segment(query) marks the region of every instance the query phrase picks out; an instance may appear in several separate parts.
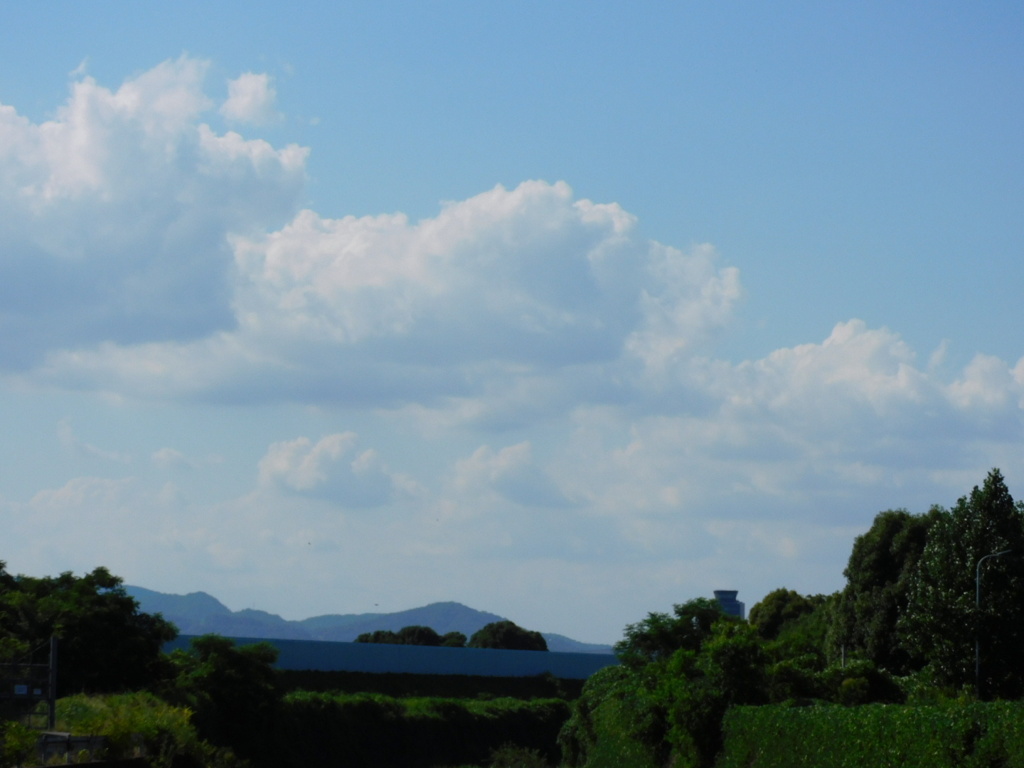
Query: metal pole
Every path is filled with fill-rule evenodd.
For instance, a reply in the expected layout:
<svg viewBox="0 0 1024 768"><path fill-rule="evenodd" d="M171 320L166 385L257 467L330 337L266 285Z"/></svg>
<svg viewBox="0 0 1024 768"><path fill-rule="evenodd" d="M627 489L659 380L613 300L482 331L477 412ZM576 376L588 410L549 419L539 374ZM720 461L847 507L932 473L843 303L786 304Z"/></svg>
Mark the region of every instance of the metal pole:
<svg viewBox="0 0 1024 768"><path fill-rule="evenodd" d="M975 669L976 697L981 701L980 646L980 635L978 625L978 618L980 614L980 582L981 564L987 559L1001 556L1010 553L1011 549L1001 551L986 555L979 559L976 565L976 616L975 639Z"/></svg>

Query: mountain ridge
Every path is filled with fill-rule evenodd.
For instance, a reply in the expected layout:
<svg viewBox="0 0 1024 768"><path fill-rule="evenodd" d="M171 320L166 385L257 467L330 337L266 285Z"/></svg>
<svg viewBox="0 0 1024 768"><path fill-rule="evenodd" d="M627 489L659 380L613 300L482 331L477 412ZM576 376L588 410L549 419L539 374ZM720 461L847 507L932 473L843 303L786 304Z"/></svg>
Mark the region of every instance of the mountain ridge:
<svg viewBox="0 0 1024 768"><path fill-rule="evenodd" d="M141 610L148 613L159 613L177 626L181 634L189 635L214 634L261 639L312 640L353 643L358 635L379 630L397 631L405 626L416 625L429 626L442 635L454 631L461 632L468 637L488 623L504 620L503 616L471 608L455 601L442 601L415 608L390 613L324 614L300 620L287 620L278 615L252 608L232 611L207 592L194 592L183 595L164 593L132 585L125 585L126 592L138 602ZM564 652L609 654L613 652L611 646L578 641L560 634L542 632L551 652Z"/></svg>

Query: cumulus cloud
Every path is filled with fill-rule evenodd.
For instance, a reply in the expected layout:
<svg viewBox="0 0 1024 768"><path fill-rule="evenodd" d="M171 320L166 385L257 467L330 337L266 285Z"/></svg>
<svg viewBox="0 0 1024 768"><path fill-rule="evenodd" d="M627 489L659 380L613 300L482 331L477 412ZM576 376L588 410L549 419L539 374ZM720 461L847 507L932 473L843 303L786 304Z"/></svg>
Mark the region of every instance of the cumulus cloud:
<svg viewBox="0 0 1024 768"><path fill-rule="evenodd" d="M235 122L261 124L271 121L278 116L274 109L276 92L267 74L248 72L228 82L228 98L220 108L220 112L227 120Z"/></svg>
<svg viewBox="0 0 1024 768"><path fill-rule="evenodd" d="M634 217L616 204L579 199L566 183L528 182L445 203L435 216L413 222L401 214L335 217L299 208L307 152L212 128L202 120L217 108L204 93L205 63L184 56L108 89L77 71L67 102L50 121L37 124L0 105L0 367L22 383L161 401L320 406L327 415L358 412L359 433L338 431L316 438L271 434L251 494L190 509L196 472L177 475L183 486L146 487L140 478L78 478L19 505L0 506L27 543L33 518L61 537L63 556L76 547L68 520L132 531L170 561L236 574L246 589L266 562L285 563L306 579L349 576L385 557L403 595L424 571L451 590L464 583L468 559L503 557L511 572L567 579L605 596L620 588L625 621L638 615L625 583L665 596L652 610L732 581L761 584L767 567L787 586L817 591L837 583L850 542L878 509L953 501L995 464L1023 474L1024 365L980 355L960 371L949 371L941 348L922 362L896 330L842 318L826 336L738 363L715 357L715 338L728 330L744 291L739 274L705 244L683 250L643 238ZM249 73L232 82L220 114L237 124L274 116L270 79ZM68 421L57 427L64 448L117 472L127 455L79 440ZM204 463L167 446L150 455L157 469L200 468ZM145 509L164 511L156 532ZM350 508L375 508L375 515L341 514Z"/></svg>
<svg viewBox="0 0 1024 768"><path fill-rule="evenodd" d="M315 443L304 437L272 444L258 465L260 486L277 488L290 493L326 499L347 507L375 507L392 500L401 492L408 489L408 483L392 474L374 449L356 450L358 435L346 431L325 436Z"/></svg>
<svg viewBox="0 0 1024 768"><path fill-rule="evenodd" d="M461 492L491 493L522 506L547 508L571 506L571 502L545 470L533 459L531 446L528 441L493 451L489 446L481 446L470 457L458 461L455 466L455 485Z"/></svg>
<svg viewBox="0 0 1024 768"><path fill-rule="evenodd" d="M49 351L89 346L103 341L125 344L158 340L199 338L234 324L228 280L233 263L227 234L258 230L292 215L305 182L305 149L293 145L278 150L261 140L214 132L200 118L213 105L203 90L207 63L186 56L163 63L112 90L83 75L72 82L69 98L50 121L34 124L10 106L0 105L0 296L0 366L9 370L33 366Z"/></svg>
<svg viewBox="0 0 1024 768"><path fill-rule="evenodd" d="M609 398L635 367L656 366L695 350L725 323L739 294L736 270L718 268L713 250L703 246L688 254L638 237L633 218L618 206L575 199L568 185L533 181L509 190L500 186L464 201L448 203L436 217L411 224L403 215L332 219L304 210L283 228L263 235L234 235L233 328L194 342L107 343L53 353L40 369L48 380L68 386L93 386L144 395L304 400L314 402L436 405L441 402L473 412L472 399L484 396L520 403L518 393L547 391L540 405L576 398L582 385L589 397Z"/></svg>

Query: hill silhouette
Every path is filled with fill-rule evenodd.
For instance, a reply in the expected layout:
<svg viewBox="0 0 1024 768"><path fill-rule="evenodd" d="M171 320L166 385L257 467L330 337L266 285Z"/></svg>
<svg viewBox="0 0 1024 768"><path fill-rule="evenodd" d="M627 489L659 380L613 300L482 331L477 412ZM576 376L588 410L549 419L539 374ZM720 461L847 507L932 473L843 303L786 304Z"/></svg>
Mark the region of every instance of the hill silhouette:
<svg viewBox="0 0 1024 768"><path fill-rule="evenodd" d="M495 614L477 610L456 602L440 602L393 613L328 614L295 621L287 620L275 614L253 609L232 611L215 598L203 591L183 595L163 593L136 586L126 585L126 592L137 600L143 612L159 613L177 626L181 634L194 635L213 633L235 637L353 642L360 634L381 630L397 631L409 625L429 626L440 634L456 631L469 637L485 625L506 618ZM612 653L611 646L580 642L560 634L542 633L551 652Z"/></svg>

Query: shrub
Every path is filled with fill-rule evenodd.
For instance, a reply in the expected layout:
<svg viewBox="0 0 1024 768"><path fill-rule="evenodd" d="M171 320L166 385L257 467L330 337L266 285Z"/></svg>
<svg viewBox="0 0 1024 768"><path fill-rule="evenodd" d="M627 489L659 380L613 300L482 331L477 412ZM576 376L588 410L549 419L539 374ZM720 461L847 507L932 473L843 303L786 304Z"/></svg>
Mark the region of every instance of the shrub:
<svg viewBox="0 0 1024 768"><path fill-rule="evenodd" d="M0 723L0 768L8 768L21 765L35 749L37 740L36 732L18 722Z"/></svg>
<svg viewBox="0 0 1024 768"><path fill-rule="evenodd" d="M231 766L238 763L229 750L215 748L200 739L190 721L191 713L186 709L172 706L149 693L139 693L102 696L75 695L57 701L57 729L81 735L105 736L111 758L126 758L144 756L157 768L189 766Z"/></svg>

